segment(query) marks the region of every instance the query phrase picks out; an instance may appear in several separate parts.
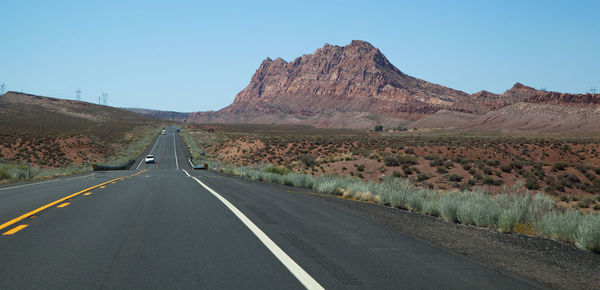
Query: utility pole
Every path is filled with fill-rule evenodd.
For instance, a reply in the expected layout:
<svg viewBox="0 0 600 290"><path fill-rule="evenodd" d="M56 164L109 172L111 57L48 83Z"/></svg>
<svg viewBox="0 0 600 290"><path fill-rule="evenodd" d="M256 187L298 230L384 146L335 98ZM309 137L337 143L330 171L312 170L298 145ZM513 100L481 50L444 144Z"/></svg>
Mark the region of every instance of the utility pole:
<svg viewBox="0 0 600 290"><path fill-rule="evenodd" d="M76 90L76 99L77 101L81 101L81 90L82 89L78 88Z"/></svg>
<svg viewBox="0 0 600 290"><path fill-rule="evenodd" d="M590 89L590 93L592 94L596 94L597 90L595 87L591 87Z"/></svg>
<svg viewBox="0 0 600 290"><path fill-rule="evenodd" d="M107 100L108 94L106 93L102 93L101 97L102 99L102 105L106 106L107 104Z"/></svg>
<svg viewBox="0 0 600 290"><path fill-rule="evenodd" d="M5 83L2 83L0 86L0 95L5 93L6 87Z"/></svg>

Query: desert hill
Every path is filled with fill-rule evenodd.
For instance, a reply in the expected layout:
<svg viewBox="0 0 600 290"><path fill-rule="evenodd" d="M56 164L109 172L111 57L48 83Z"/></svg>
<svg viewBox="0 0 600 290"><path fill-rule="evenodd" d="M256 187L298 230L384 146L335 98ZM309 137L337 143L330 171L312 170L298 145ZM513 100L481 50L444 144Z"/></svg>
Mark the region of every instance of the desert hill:
<svg viewBox="0 0 600 290"><path fill-rule="evenodd" d="M121 109L84 102L52 98L16 92L8 92L0 96L0 161L7 162L26 162L47 167L59 167L102 159L114 154L120 143L127 143L138 135L138 131L149 126L157 127L159 121L150 117Z"/></svg>
<svg viewBox="0 0 600 290"><path fill-rule="evenodd" d="M482 115L469 114L444 110L409 124L410 128L427 129L440 129L467 132L495 132L502 133L553 134L553 133L570 135L579 134L600 134L600 106L572 106L519 102Z"/></svg>
<svg viewBox="0 0 600 290"><path fill-rule="evenodd" d="M157 120L145 115L135 113L122 109L85 102L53 98L11 91L0 96L0 115L2 119L0 126L3 134L26 134L53 133L57 134L91 132L105 131L101 136L108 136L123 126L114 124L135 125L146 124Z"/></svg>

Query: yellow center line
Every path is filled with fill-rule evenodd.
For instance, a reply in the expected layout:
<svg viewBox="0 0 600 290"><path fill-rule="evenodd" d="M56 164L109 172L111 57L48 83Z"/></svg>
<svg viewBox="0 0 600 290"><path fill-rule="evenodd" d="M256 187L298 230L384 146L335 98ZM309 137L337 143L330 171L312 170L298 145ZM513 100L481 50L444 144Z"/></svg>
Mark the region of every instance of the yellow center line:
<svg viewBox="0 0 600 290"><path fill-rule="evenodd" d="M20 225L2 234L5 235L12 235L17 232L29 226L27 225Z"/></svg>
<svg viewBox="0 0 600 290"><path fill-rule="evenodd" d="M66 206L70 204L71 203L63 203L59 205L58 204L57 208L61 208Z"/></svg>
<svg viewBox="0 0 600 290"><path fill-rule="evenodd" d="M87 192L83 194L84 196L88 196L92 194L91 190L90 192Z"/></svg>
<svg viewBox="0 0 600 290"><path fill-rule="evenodd" d="M112 182L117 179L113 179L85 189L75 193L52 202L32 211L31 211L11 220L0 225L0 230L12 225L39 212L76 196L80 194L98 187L100 187ZM141 174L147 170L144 170L137 173L129 176L135 176Z"/></svg>
<svg viewBox="0 0 600 290"><path fill-rule="evenodd" d="M106 187L107 186L102 186L100 187L101 189Z"/></svg>

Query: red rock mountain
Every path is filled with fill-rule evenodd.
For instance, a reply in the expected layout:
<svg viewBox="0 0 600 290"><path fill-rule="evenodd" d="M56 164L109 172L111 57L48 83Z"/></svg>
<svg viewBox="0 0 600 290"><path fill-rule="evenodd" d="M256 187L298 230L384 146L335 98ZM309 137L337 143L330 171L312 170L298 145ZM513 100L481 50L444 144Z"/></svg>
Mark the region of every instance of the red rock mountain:
<svg viewBox="0 0 600 290"><path fill-rule="evenodd" d="M406 119L418 119L444 108L469 111L464 107L455 107L456 103L469 103L470 96L466 93L431 83L406 75L391 64L379 50L367 42L355 40L343 47L327 44L312 54L299 57L289 63L280 58L273 60L269 58L264 60L254 75L249 85L237 95L233 103L221 111L236 114L271 114L275 113L298 114L309 116L335 111L342 112L365 112Z"/></svg>
<svg viewBox="0 0 600 290"><path fill-rule="evenodd" d="M474 118L463 114L478 116L506 108L512 118L520 118L519 108L528 108L527 115L534 110L529 106L511 106L518 103L525 103L566 107L595 107L600 104L600 94L569 94L539 90L517 83L512 88L501 94L492 93L484 90L470 95L466 93L409 76L393 66L380 51L367 42L356 40L345 46L336 46L327 44L313 53L299 57L290 62L278 58L274 60L267 58L260 65L246 88L236 95L234 102L227 107L216 112L179 113L155 111L146 114L161 118L208 123L256 123L301 124L323 127L339 127L368 128L380 123L387 127L407 126L410 122L427 118L441 111L439 115L419 123L421 127L438 124L448 127L459 127L458 123L467 125ZM546 106L540 106L546 111L554 108Z"/></svg>

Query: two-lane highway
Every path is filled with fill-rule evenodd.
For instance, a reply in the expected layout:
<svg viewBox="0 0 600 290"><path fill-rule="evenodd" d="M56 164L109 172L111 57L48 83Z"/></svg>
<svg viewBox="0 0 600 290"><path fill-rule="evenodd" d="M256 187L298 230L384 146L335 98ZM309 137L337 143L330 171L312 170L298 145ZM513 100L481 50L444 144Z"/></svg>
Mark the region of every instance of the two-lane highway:
<svg viewBox="0 0 600 290"><path fill-rule="evenodd" d="M160 135L147 151L156 156L157 164L138 163L135 170L104 173L17 188L0 188L0 222L5 224L38 209L43 209L12 223L0 230L1 235L23 225L28 225L15 232L0 236L0 289L32 288L163 288L337 288L536 288L540 286L511 274L478 263L369 220L305 194L297 193L291 188L228 177L210 171L191 171L181 138L170 126L166 135Z"/></svg>

